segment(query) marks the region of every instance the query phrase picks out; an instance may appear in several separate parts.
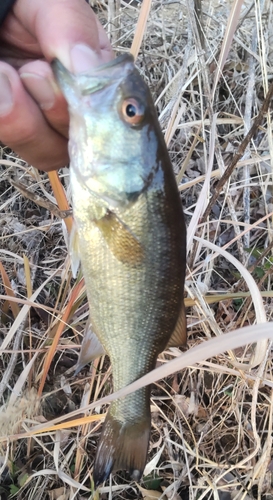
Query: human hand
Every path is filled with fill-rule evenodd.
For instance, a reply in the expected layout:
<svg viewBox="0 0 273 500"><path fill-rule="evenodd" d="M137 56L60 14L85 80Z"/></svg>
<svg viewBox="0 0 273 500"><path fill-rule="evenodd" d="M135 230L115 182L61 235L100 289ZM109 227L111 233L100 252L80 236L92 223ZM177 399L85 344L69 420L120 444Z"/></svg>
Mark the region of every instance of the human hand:
<svg viewBox="0 0 273 500"><path fill-rule="evenodd" d="M66 102L55 82L49 63L56 56L70 70L75 72L86 71L113 58L111 47L106 34L92 10L84 0L17 0L8 15L0 30L0 141L10 147L29 163L42 170L49 171L65 166L68 162L67 140L68 134L68 114Z"/></svg>

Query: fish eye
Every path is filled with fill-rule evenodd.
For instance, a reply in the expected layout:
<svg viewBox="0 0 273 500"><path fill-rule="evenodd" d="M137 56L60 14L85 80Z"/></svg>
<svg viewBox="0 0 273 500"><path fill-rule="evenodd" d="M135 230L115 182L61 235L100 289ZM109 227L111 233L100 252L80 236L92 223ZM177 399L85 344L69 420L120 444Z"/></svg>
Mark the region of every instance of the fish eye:
<svg viewBox="0 0 273 500"><path fill-rule="evenodd" d="M129 124L132 125L137 125L141 123L144 117L145 112L143 104L133 98L128 98L123 101L121 109L123 119Z"/></svg>

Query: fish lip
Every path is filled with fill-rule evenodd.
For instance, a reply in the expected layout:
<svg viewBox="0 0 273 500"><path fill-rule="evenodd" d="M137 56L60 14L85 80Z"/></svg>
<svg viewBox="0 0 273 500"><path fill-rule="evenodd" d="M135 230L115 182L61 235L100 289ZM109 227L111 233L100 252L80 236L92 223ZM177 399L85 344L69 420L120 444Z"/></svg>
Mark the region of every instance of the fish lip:
<svg viewBox="0 0 273 500"><path fill-rule="evenodd" d="M111 85L115 82L120 82L135 70L133 54L125 53L102 65L93 68L91 72L86 72L75 74L73 74L74 78L77 82L83 96L93 94Z"/></svg>
<svg viewBox="0 0 273 500"><path fill-rule="evenodd" d="M124 53L108 62L96 67L92 71L92 75L93 73L98 73L107 69L115 67L125 63L134 63L134 56L130 53ZM91 74L88 72L84 72L86 73L80 73L83 74Z"/></svg>

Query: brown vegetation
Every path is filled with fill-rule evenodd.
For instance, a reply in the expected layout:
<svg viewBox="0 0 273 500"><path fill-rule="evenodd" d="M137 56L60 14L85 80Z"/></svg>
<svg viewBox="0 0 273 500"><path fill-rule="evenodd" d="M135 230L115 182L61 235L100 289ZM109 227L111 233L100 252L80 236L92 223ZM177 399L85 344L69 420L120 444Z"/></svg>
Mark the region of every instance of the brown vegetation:
<svg viewBox="0 0 273 500"><path fill-rule="evenodd" d="M130 481L126 473L115 474L109 483L93 494L94 499L167 499L272 500L272 422L273 406L272 354L266 338L273 334L267 321L272 321L272 248L273 182L272 101L269 97L273 75L273 3L268 0L246 1L207 1L173 0L148 2L110 0L106 3L97 0L92 4L108 31L117 54L133 49L138 67L153 93L177 178L188 225L188 265L186 283L186 300L189 338L187 354L173 348L161 355L159 374L148 376L146 382L162 379L152 388L152 433L148 462L143 481L138 485ZM74 370L88 315L83 279L72 280L66 236L72 227L61 186L70 202L68 170L63 169L58 176L39 173L3 146L0 152L0 264L1 334L0 497L4 499L16 493L18 499L91 499L93 461L98 437L111 392L111 367L104 356L74 377ZM140 8L147 25L144 31L138 23ZM191 351L198 344L202 350ZM167 364L174 359L177 365Z"/></svg>

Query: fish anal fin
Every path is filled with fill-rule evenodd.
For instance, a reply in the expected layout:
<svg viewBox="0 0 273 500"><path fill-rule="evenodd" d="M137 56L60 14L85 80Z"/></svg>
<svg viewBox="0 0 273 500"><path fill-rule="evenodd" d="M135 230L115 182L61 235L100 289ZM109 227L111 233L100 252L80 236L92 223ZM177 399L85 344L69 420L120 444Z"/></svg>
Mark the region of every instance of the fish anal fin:
<svg viewBox="0 0 273 500"><path fill-rule="evenodd" d="M94 222L101 232L111 251L117 259L123 263L134 265L139 265L143 261L144 255L143 247L138 240L126 225L118 218L114 212L108 211L105 216Z"/></svg>
<svg viewBox="0 0 273 500"><path fill-rule="evenodd" d="M187 340L187 330L186 315L184 301L183 301L178 319L175 328L167 345L168 349L170 347L179 347L186 344Z"/></svg>
<svg viewBox="0 0 273 500"><path fill-rule="evenodd" d="M95 487L97 487L109 478L111 472L122 470L127 470L134 481L139 481L143 473L146 464L149 441L150 433L150 415L145 416L137 421L130 422L123 422L115 419L111 414L111 406L105 420L96 454L93 472Z"/></svg>

